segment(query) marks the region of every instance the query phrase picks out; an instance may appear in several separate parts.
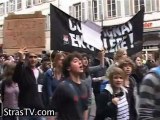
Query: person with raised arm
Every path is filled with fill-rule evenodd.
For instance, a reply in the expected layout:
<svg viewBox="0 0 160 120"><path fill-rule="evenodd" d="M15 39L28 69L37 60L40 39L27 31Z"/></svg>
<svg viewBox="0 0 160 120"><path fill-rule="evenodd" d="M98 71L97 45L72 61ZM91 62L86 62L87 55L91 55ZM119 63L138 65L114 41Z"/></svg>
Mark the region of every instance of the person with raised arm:
<svg viewBox="0 0 160 120"><path fill-rule="evenodd" d="M25 48L18 50L18 54L19 60L16 66L13 76L13 81L17 83L18 83L19 89L18 104L20 109L24 109L29 108L29 109L37 111L42 109L44 108L42 98L42 90L43 78L43 74L36 68L37 60L37 55L34 53L29 53L26 48ZM27 114L26 116L23 116L18 119L20 120L42 120L46 119L42 116L32 116Z"/></svg>

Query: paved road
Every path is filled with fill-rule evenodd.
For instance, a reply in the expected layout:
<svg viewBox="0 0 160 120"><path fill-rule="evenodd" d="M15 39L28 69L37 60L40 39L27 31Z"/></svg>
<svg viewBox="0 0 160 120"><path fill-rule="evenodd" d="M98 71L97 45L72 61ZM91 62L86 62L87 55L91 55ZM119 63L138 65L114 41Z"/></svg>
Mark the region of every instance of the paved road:
<svg viewBox="0 0 160 120"><path fill-rule="evenodd" d="M94 120L95 115L96 111L95 99L93 93L92 95L92 102L91 109L90 113L89 120Z"/></svg>
<svg viewBox="0 0 160 120"><path fill-rule="evenodd" d="M96 105L95 104L91 106L91 112L90 113L89 120L94 120L96 109Z"/></svg>

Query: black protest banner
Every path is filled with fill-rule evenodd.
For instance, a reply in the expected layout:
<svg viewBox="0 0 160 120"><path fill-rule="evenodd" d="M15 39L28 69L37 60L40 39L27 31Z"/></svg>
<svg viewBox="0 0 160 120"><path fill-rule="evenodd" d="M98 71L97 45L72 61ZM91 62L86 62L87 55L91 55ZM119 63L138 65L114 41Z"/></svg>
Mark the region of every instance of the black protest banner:
<svg viewBox="0 0 160 120"><path fill-rule="evenodd" d="M65 13L56 7L51 4L50 5L50 11L51 29L51 49L53 50L57 50L69 52L77 51L80 52L84 52L91 53L95 51L95 49L94 47L90 45L85 42L84 41L82 30L81 21L78 20Z"/></svg>
<svg viewBox="0 0 160 120"><path fill-rule="evenodd" d="M143 38L143 24L144 12L144 8L143 8L134 16L127 22L126 23L113 26L107 26L102 28L101 37L101 39L103 43L104 49L105 47L108 51L108 56L113 56L113 52L114 53L120 48L125 48L127 50L128 54L128 55L132 55L136 53L141 51L142 50Z"/></svg>

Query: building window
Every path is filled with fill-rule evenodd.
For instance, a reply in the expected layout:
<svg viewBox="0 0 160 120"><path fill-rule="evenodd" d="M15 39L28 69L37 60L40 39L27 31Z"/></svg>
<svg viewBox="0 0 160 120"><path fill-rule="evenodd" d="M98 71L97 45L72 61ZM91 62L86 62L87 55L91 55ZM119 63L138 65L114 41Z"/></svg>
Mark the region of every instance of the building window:
<svg viewBox="0 0 160 120"><path fill-rule="evenodd" d="M3 30L3 25L0 25L0 29Z"/></svg>
<svg viewBox="0 0 160 120"><path fill-rule="evenodd" d="M135 0L134 4L135 6L135 13L137 13L140 9L140 8L144 6L144 0Z"/></svg>
<svg viewBox="0 0 160 120"><path fill-rule="evenodd" d="M135 0L134 5L135 3L135 13L137 13L143 5L144 7L145 5L145 11L146 13L151 12L157 11L158 9L158 3L157 5L158 1L159 0Z"/></svg>
<svg viewBox="0 0 160 120"><path fill-rule="evenodd" d="M109 18L114 17L116 17L116 0L107 0L107 6L108 16Z"/></svg>
<svg viewBox="0 0 160 120"><path fill-rule="evenodd" d="M145 0L145 12L150 12L157 11L157 0Z"/></svg>
<svg viewBox="0 0 160 120"><path fill-rule="evenodd" d="M6 5L6 13L10 12L9 11L9 2L7 0Z"/></svg>
<svg viewBox="0 0 160 120"><path fill-rule="evenodd" d="M26 7L29 8L32 6L32 0L27 0L26 3Z"/></svg>
<svg viewBox="0 0 160 120"><path fill-rule="evenodd" d="M76 19L81 20L81 13L82 15L81 10L81 3L74 5L75 17Z"/></svg>
<svg viewBox="0 0 160 120"><path fill-rule="evenodd" d="M125 10L125 16L127 16L131 15L131 5L130 7L131 3L130 4L131 0L124 0Z"/></svg>
<svg viewBox="0 0 160 120"><path fill-rule="evenodd" d="M10 0L6 2L6 13L10 13L15 11L15 0Z"/></svg>
<svg viewBox="0 0 160 120"><path fill-rule="evenodd" d="M85 6L84 2L81 3L82 9L82 19L80 20L84 21L85 19Z"/></svg>
<svg viewBox="0 0 160 120"><path fill-rule="evenodd" d="M50 15L47 15L46 18L46 30L50 30Z"/></svg>
<svg viewBox="0 0 160 120"><path fill-rule="evenodd" d="M116 8L117 12L116 10L117 15L115 16L120 17L121 17L121 0L117 0L116 4L117 2L116 6L117 10ZM130 0L128 0L128 1L129 1ZM125 7L126 9L126 6ZM128 9L128 11L129 11L129 10Z"/></svg>
<svg viewBox="0 0 160 120"><path fill-rule="evenodd" d="M102 0L99 0L99 19L103 20L103 15L102 8L103 10L102 5Z"/></svg>
<svg viewBox="0 0 160 120"><path fill-rule="evenodd" d="M97 0L93 0L93 16L94 20L98 20L98 13Z"/></svg>
<svg viewBox="0 0 160 120"><path fill-rule="evenodd" d="M40 0L33 0L33 4L36 5L38 5L42 3L42 1Z"/></svg>
<svg viewBox="0 0 160 120"><path fill-rule="evenodd" d="M22 0L17 0L17 10L21 10L22 8Z"/></svg>
<svg viewBox="0 0 160 120"><path fill-rule="evenodd" d="M2 2L0 5L0 15L4 15L4 4Z"/></svg>
<svg viewBox="0 0 160 120"><path fill-rule="evenodd" d="M47 0L41 0L42 4L43 3L47 2Z"/></svg>
<svg viewBox="0 0 160 120"><path fill-rule="evenodd" d="M92 13L92 2L90 1L88 1L88 20L93 20Z"/></svg>
<svg viewBox="0 0 160 120"><path fill-rule="evenodd" d="M14 12L15 10L15 0L10 0L9 3L9 12Z"/></svg>
<svg viewBox="0 0 160 120"><path fill-rule="evenodd" d="M157 11L160 11L160 1L157 1Z"/></svg>
<svg viewBox="0 0 160 120"><path fill-rule="evenodd" d="M69 6L69 15L73 17L74 17L74 7L73 6Z"/></svg>

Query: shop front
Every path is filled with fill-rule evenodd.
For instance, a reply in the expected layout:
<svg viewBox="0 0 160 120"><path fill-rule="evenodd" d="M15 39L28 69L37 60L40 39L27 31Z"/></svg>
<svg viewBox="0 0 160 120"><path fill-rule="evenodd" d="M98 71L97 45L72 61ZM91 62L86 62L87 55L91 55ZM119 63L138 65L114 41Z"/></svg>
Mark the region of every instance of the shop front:
<svg viewBox="0 0 160 120"><path fill-rule="evenodd" d="M159 43L160 45L160 19L158 20L148 21L144 22L144 26L143 41L144 41L143 44L143 52L145 55L147 60L148 53L149 54L154 54L154 50L155 52L158 48Z"/></svg>

